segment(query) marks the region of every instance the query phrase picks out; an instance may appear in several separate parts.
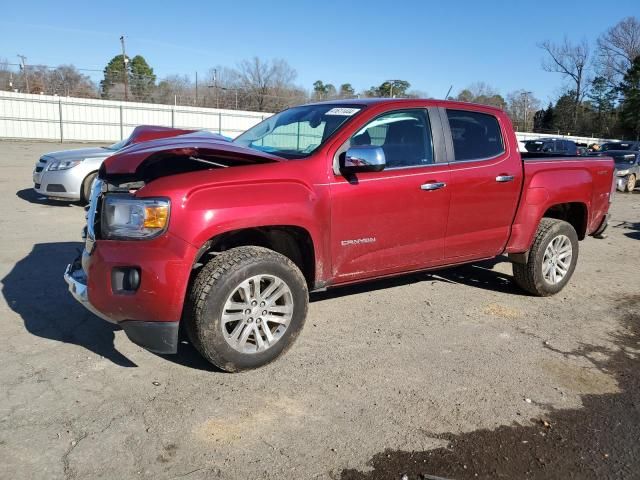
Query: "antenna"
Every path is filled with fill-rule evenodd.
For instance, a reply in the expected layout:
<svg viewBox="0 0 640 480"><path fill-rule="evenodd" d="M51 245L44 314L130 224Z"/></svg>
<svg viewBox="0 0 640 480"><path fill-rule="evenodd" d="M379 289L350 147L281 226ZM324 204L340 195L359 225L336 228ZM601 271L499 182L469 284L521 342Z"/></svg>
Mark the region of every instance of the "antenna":
<svg viewBox="0 0 640 480"><path fill-rule="evenodd" d="M452 84L449 88L449 89L446 94L444 99L447 100L451 91L453 87L453 86Z"/></svg>

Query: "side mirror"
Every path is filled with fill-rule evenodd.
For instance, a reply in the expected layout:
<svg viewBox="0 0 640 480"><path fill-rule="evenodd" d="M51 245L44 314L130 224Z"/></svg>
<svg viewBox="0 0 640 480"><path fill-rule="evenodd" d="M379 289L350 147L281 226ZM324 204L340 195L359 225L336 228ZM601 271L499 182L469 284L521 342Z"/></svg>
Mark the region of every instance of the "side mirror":
<svg viewBox="0 0 640 480"><path fill-rule="evenodd" d="M351 174L361 172L378 172L383 170L386 165L386 161L384 152L382 148L378 146L367 145L350 147L344 155L344 159L341 163L340 169L343 174Z"/></svg>

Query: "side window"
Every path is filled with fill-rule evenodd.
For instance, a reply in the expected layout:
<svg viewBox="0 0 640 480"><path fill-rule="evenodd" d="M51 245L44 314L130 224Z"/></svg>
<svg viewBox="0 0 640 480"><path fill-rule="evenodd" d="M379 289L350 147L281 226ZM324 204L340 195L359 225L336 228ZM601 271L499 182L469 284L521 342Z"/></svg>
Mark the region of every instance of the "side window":
<svg viewBox="0 0 640 480"><path fill-rule="evenodd" d="M380 146L385 154L387 169L394 168L426 165L433 163L433 153L431 131L426 110L405 110L384 114L374 119L357 132L350 140L350 146L371 145Z"/></svg>
<svg viewBox="0 0 640 480"><path fill-rule="evenodd" d="M453 110L447 109L447 114L453 142L455 161L482 159L496 156L505 151L498 121L493 115L476 112L461 110Z"/></svg>

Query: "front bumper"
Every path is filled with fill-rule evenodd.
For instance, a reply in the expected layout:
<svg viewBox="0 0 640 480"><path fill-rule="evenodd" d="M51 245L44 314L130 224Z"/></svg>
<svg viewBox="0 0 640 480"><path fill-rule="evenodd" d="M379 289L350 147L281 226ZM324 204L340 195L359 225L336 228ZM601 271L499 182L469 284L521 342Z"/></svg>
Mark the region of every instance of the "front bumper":
<svg viewBox="0 0 640 480"><path fill-rule="evenodd" d="M102 319L120 326L131 341L140 346L152 352L163 354L172 354L177 353L179 325L179 321L152 321L126 320L118 321L114 318L101 312L90 302L88 294L88 281L87 276L82 267L79 258L72 263L68 265L64 274L64 278L73 297L91 312Z"/></svg>
<svg viewBox="0 0 640 480"><path fill-rule="evenodd" d="M34 171L33 176L34 189L37 193L45 196L75 200L81 199L81 189L84 178L83 174L77 166L70 169L58 171L50 171L44 170L40 172Z"/></svg>

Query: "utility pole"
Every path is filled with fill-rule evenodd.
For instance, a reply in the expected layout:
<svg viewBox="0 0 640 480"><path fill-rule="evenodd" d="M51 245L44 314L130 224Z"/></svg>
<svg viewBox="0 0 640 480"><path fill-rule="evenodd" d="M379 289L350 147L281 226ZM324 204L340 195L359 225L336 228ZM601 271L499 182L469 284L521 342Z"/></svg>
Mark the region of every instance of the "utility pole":
<svg viewBox="0 0 640 480"><path fill-rule="evenodd" d="M219 108L219 93L217 87L217 69L214 69L214 79L213 77L214 83L214 90L216 98L216 108Z"/></svg>
<svg viewBox="0 0 640 480"><path fill-rule="evenodd" d="M21 63L26 87L26 93L30 93L28 75L26 67L26 56L18 54L17 56L21 59Z"/></svg>
<svg viewBox="0 0 640 480"><path fill-rule="evenodd" d="M393 95L393 89L395 85L396 82L400 82L400 80L387 80L387 84L388 82L390 85L390 89L389 98L394 98Z"/></svg>
<svg viewBox="0 0 640 480"><path fill-rule="evenodd" d="M120 38L121 46L122 46L123 66L124 67L123 71L124 93L125 101L129 100L128 99L128 60L126 56L125 45L125 38L123 34Z"/></svg>
<svg viewBox="0 0 640 480"><path fill-rule="evenodd" d="M527 126L528 106L528 97L533 93L530 91L525 91L521 93L521 96L523 96L524 106L524 123L523 130L527 132Z"/></svg>

